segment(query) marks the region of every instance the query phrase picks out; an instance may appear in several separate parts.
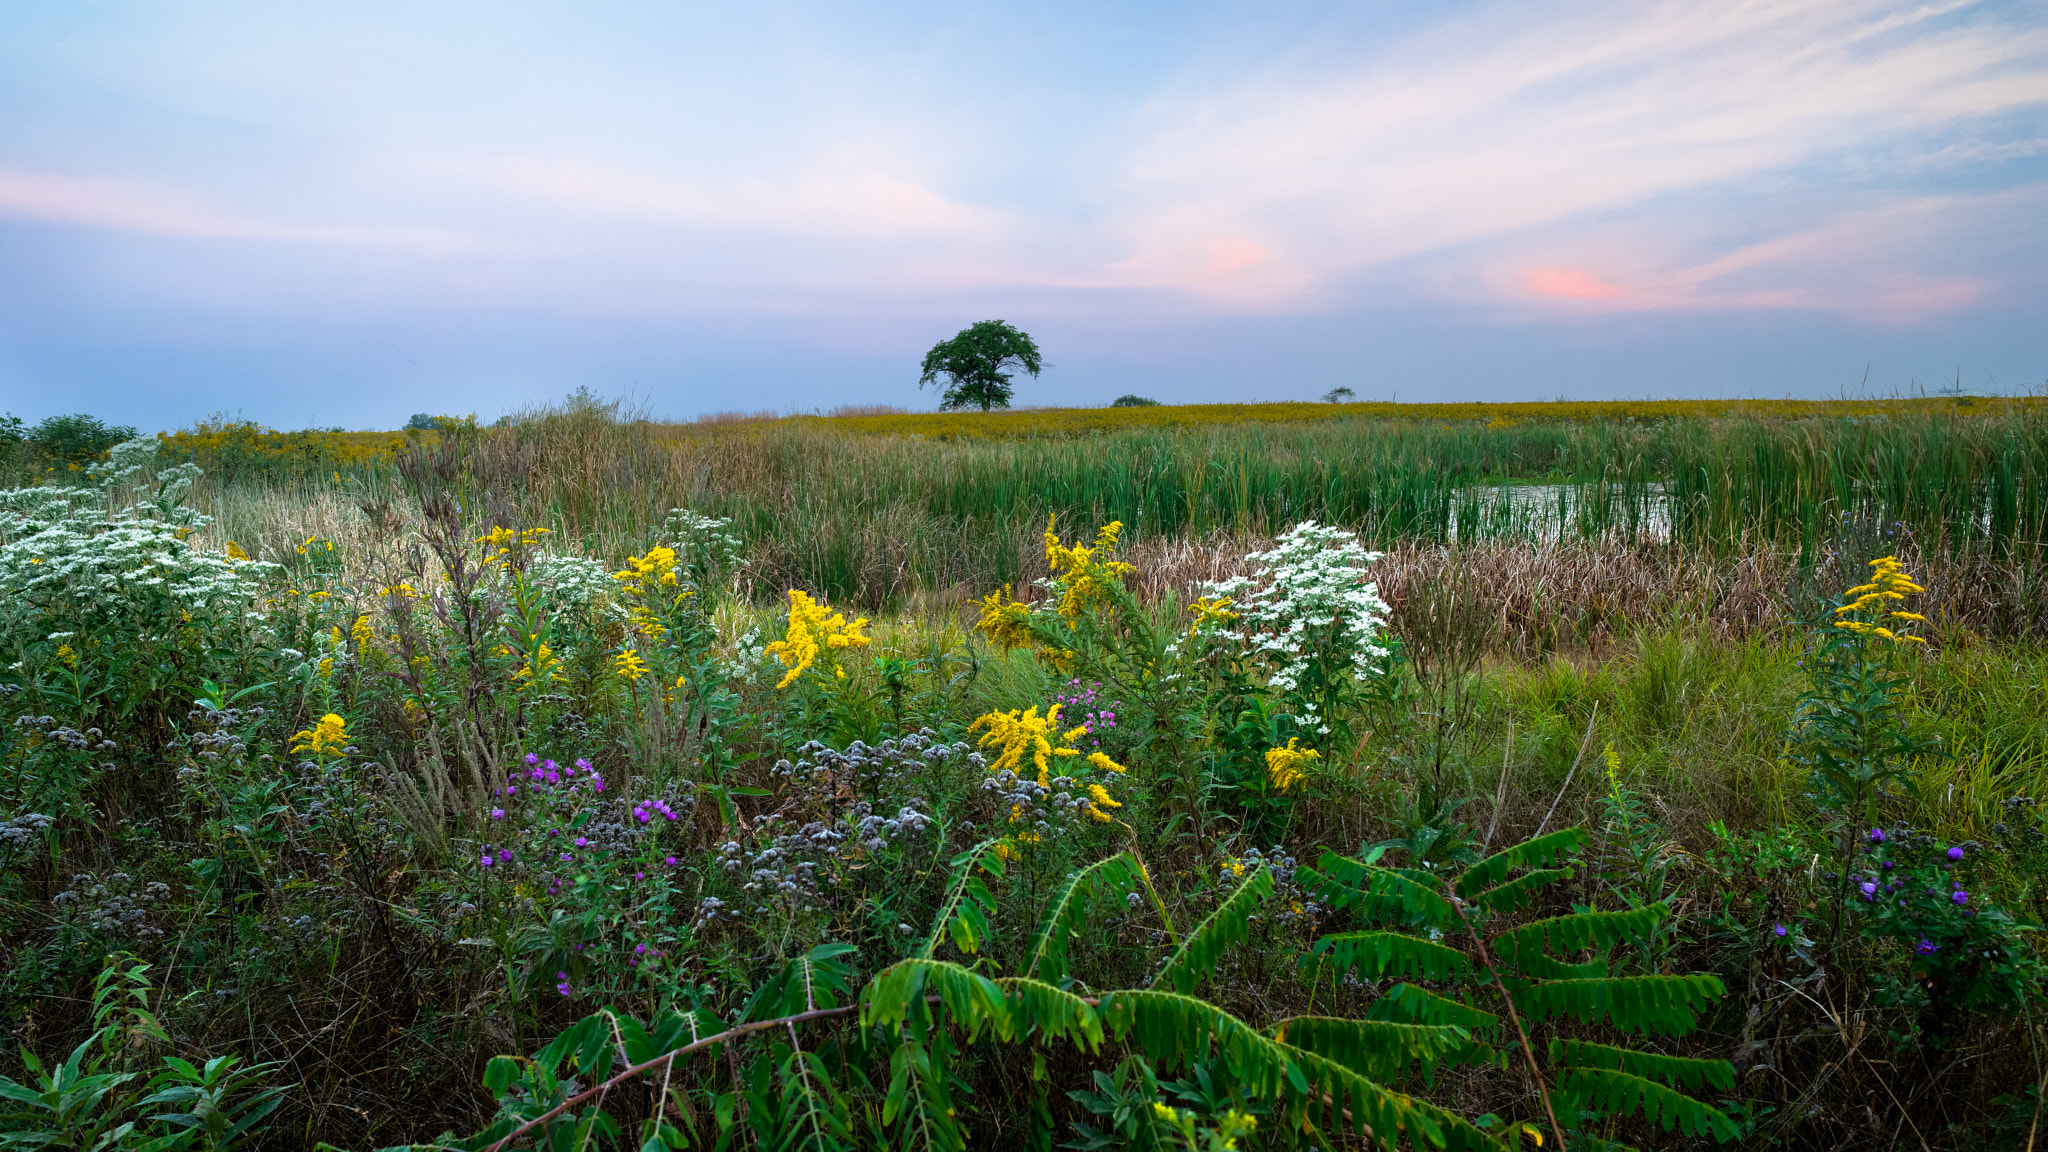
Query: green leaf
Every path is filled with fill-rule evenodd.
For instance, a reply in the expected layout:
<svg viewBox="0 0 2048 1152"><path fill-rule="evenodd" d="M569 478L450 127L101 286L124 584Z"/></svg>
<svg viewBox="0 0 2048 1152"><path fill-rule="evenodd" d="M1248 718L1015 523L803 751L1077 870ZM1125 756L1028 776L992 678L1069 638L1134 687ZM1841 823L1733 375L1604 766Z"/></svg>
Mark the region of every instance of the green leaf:
<svg viewBox="0 0 2048 1152"><path fill-rule="evenodd" d="M1643 942L1648 940L1656 927L1668 914L1668 908L1661 902L1626 911L1579 913L1531 922L1504 933L1490 942L1496 953L1514 962L1521 956L1540 951L1556 956L1582 952L1597 945L1605 949L1624 942Z"/></svg>
<svg viewBox="0 0 2048 1152"><path fill-rule="evenodd" d="M1421 1062L1428 1072L1447 1057L1463 1051L1470 1042L1470 1032L1456 1025L1430 1025L1316 1016L1300 1016L1282 1020L1267 1030L1276 1040L1331 1061L1377 1082L1402 1076L1412 1063Z"/></svg>
<svg viewBox="0 0 2048 1152"><path fill-rule="evenodd" d="M1465 1029L1476 1037L1497 1037L1502 1022L1498 1016L1404 982L1393 987L1367 1008L1367 1019L1401 1021L1431 1025L1455 1025Z"/></svg>
<svg viewBox="0 0 2048 1152"><path fill-rule="evenodd" d="M1433 885L1399 871L1366 864L1327 851L1319 861L1316 872L1324 879L1316 890L1317 898L1335 908L1355 908L1368 919L1399 922L1448 930L1458 921L1455 909Z"/></svg>
<svg viewBox="0 0 2048 1152"><path fill-rule="evenodd" d="M1103 1040L1103 1028L1096 1010L1083 998L1041 981L1025 978L999 978L993 982L1005 993L1009 1008L1012 1039L1023 1039L1035 1032L1045 1039L1066 1039L1087 1051L1093 1051Z"/></svg>
<svg viewBox="0 0 2048 1152"><path fill-rule="evenodd" d="M1327 954L1336 970L1341 973L1356 967L1368 977L1375 979L1390 975L1446 982L1469 976L1473 970L1469 958L1459 949L1399 932L1382 930L1329 935L1318 940L1311 951L1318 954Z"/></svg>
<svg viewBox="0 0 2048 1152"><path fill-rule="evenodd" d="M1235 891L1208 917L1189 933L1148 986L1169 988L1184 993L1191 992L1206 974L1212 972L1227 948L1248 938L1249 918L1256 907L1274 891L1274 881L1264 865L1260 864L1253 869Z"/></svg>
<svg viewBox="0 0 2048 1152"><path fill-rule="evenodd" d="M1271 1097L1283 1091L1293 1064L1282 1046L1216 1005L1182 993L1158 990L1117 990L1103 996L1096 1009L1107 1034L1133 1043L1156 1066L1164 1070L1220 1059L1247 1093Z"/></svg>
<svg viewBox="0 0 2048 1152"><path fill-rule="evenodd" d="M927 995L937 995L951 1018L971 1036L986 1027L998 1038L1008 1040L1014 1036L1009 1004L1003 989L992 981L955 963L912 957L894 964L873 977L860 992L860 1019L863 1027L897 1027L923 1013Z"/></svg>
<svg viewBox="0 0 2048 1152"><path fill-rule="evenodd" d="M943 939L951 938L961 952L972 955L990 934L989 916L995 911L996 903L988 889L974 874L977 868L999 877L1003 875L1004 865L996 850L1000 840L992 838L955 857L951 863L955 875L929 935L915 955L927 959L932 958Z"/></svg>
<svg viewBox="0 0 2048 1152"><path fill-rule="evenodd" d="M1065 974L1069 935L1079 927L1093 903L1121 897L1137 888L1139 863L1128 852L1120 852L1071 874L1054 895L1039 930L1026 953L1025 975L1057 983Z"/></svg>
<svg viewBox="0 0 2048 1152"><path fill-rule="evenodd" d="M1708 1003L1726 993L1720 979L1710 975L1657 975L1538 982L1509 992L1518 1008L1534 1021L1555 1017L1570 1017L1589 1024L1607 1020L1620 1030L1670 1036L1684 1035L1696 1027L1698 1014Z"/></svg>
<svg viewBox="0 0 2048 1152"><path fill-rule="evenodd" d="M1584 829L1574 827L1561 830L1508 847L1474 865L1461 876L1454 887L1457 896L1468 900L1478 893L1501 883L1514 867L1539 868L1562 862L1566 857L1579 851L1590 838Z"/></svg>
<svg viewBox="0 0 2048 1152"><path fill-rule="evenodd" d="M1559 1076L1559 1092L1572 1107L1626 1115L1638 1111L1668 1132L1676 1129L1693 1136L1710 1136L1721 1143L1733 1140L1741 1134L1736 1125L1717 1109L1649 1079L1618 1070L1573 1067Z"/></svg>
<svg viewBox="0 0 2048 1152"><path fill-rule="evenodd" d="M1552 1064L1622 1071L1659 1080L1672 1087L1692 1091L1708 1087L1732 1093L1735 1087L1734 1069L1728 1061L1677 1057L1578 1040L1554 1040L1549 1044Z"/></svg>
<svg viewBox="0 0 2048 1152"><path fill-rule="evenodd" d="M1490 888L1471 898L1470 903L1486 910L1499 913L1513 912L1527 904L1540 889L1558 881L1571 878L1573 870L1569 868L1556 869L1537 869Z"/></svg>

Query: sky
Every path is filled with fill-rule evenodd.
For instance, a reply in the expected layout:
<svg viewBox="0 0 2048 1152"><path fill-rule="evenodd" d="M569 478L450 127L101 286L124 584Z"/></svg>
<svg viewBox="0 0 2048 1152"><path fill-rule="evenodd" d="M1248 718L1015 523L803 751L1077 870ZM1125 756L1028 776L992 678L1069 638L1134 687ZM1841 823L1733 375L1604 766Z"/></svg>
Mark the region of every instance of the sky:
<svg viewBox="0 0 2048 1152"><path fill-rule="evenodd" d="M415 412L497 415L586 388L660 417L865 404L935 407L916 379L925 350L975 321L1000 317L1036 337L1046 369L1017 381L1017 404L1101 404L1129 392L1173 403L1309 399L1343 386L1367 400L1517 400L2042 391L2048 384L2048 2L1422 2L689 4L360 1L347 5L69 2L0 6L0 409L31 420L79 410L155 431L221 412L279 427L393 428Z"/></svg>

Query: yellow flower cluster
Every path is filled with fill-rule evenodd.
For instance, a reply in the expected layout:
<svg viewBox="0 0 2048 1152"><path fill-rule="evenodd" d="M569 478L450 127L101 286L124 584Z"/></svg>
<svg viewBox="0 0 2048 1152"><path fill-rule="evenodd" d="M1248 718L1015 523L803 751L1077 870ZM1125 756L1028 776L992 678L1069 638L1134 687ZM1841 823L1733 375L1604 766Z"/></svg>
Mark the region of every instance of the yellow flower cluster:
<svg viewBox="0 0 2048 1152"><path fill-rule="evenodd" d="M1284 791L1306 778L1306 766L1321 760L1320 753L1312 749L1299 748L1299 737L1291 738L1286 746L1269 749L1265 755L1269 780L1274 787Z"/></svg>
<svg viewBox="0 0 2048 1152"><path fill-rule="evenodd" d="M658 615L649 605L650 600L669 609L690 593L679 576L679 560L673 549L657 545L641 556L629 557L623 570L612 575L626 592L640 601L629 608L629 616L635 628L649 636L658 638L667 632Z"/></svg>
<svg viewBox="0 0 2048 1152"><path fill-rule="evenodd" d="M1188 636L1193 636L1206 625L1213 624L1220 626L1238 620L1238 614L1230 610L1234 605L1232 598L1203 596L1189 606L1192 617L1188 631Z"/></svg>
<svg viewBox="0 0 2048 1152"><path fill-rule="evenodd" d="M977 746L999 750L987 769L992 773L1009 770L1023 774L1025 757L1029 757L1041 787L1050 787L1052 759L1082 757L1089 765L1110 773L1123 774L1127 769L1099 750L1085 755L1072 745L1089 732L1085 724L1062 732L1058 729L1060 706L1054 705L1041 716L1036 706L1028 709L986 713L969 728L969 734L986 729ZM1089 784L1089 794L1100 808L1122 807L1098 784ZM1110 817L1098 810L1096 818L1107 823Z"/></svg>
<svg viewBox="0 0 2048 1152"><path fill-rule="evenodd" d="M307 472L387 462L405 445L405 438L397 433L367 432L278 431L252 421L228 421L217 417L195 423L190 429L158 434L159 448L168 457L194 460L209 472L232 472L251 465Z"/></svg>
<svg viewBox="0 0 2048 1152"><path fill-rule="evenodd" d="M351 627L350 633L359 653L365 653L372 650L374 642L374 634L369 615L366 613L358 615Z"/></svg>
<svg viewBox="0 0 2048 1152"><path fill-rule="evenodd" d="M615 657L615 668L618 675L629 682L635 683L647 673L649 669L643 658L632 648L627 648Z"/></svg>
<svg viewBox="0 0 2048 1152"><path fill-rule="evenodd" d="M308 753L317 756L340 752L349 742L345 719L338 714L330 713L320 719L314 727L294 733L289 751L293 753Z"/></svg>
<svg viewBox="0 0 2048 1152"><path fill-rule="evenodd" d="M228 558L234 560L247 560L251 557L234 541L230 540L225 543L222 552Z"/></svg>
<svg viewBox="0 0 2048 1152"><path fill-rule="evenodd" d="M296 548L297 554L302 555L308 555L317 554L322 552L331 553L335 551L336 546L334 542L314 535L309 537Z"/></svg>
<svg viewBox="0 0 2048 1152"><path fill-rule="evenodd" d="M1005 585L1001 590L991 593L976 603L981 609L981 617L975 627L1008 652L1014 648L1031 648L1032 639L1028 623L1031 612L1031 605L1010 598L1010 585Z"/></svg>
<svg viewBox="0 0 2048 1152"><path fill-rule="evenodd" d="M399 583L379 589L378 595L386 597L399 597L406 600L415 600L423 598L423 594L418 591L407 582L399 582Z"/></svg>
<svg viewBox="0 0 2048 1152"><path fill-rule="evenodd" d="M1887 609L1888 604L1902 601L1909 595L1922 593L1926 590L1909 577L1896 556L1887 556L1870 562L1873 572L1870 582L1847 590L1849 602L1836 609L1834 615L1850 617L1834 621L1834 626L1861 635L1873 635L1897 642L1926 643L1922 637L1898 633L1878 622L1884 620L1897 620L1923 624L1927 618L1921 614Z"/></svg>
<svg viewBox="0 0 2048 1152"><path fill-rule="evenodd" d="M788 592L791 603L785 639L766 645L763 654L777 658L790 671L777 685L778 689L788 687L816 663L822 651L867 646L872 640L859 632L870 622L864 617L848 623L842 613L833 612L825 605L813 601L807 593L793 589ZM843 677L843 669L834 669Z"/></svg>
<svg viewBox="0 0 2048 1152"><path fill-rule="evenodd" d="M504 563L514 549L531 547L538 543L538 537L549 532L547 528L537 528L518 531L498 525L485 535L476 539L476 543L484 545L487 551L481 562L485 566Z"/></svg>
<svg viewBox="0 0 2048 1152"><path fill-rule="evenodd" d="M1049 519L1045 537L1046 556L1061 596L1057 609L1060 615L1070 620L1076 619L1085 611L1107 597L1106 585L1136 570L1132 564L1104 558L1114 547L1122 528L1121 521L1114 521L1100 528L1092 546L1064 546Z"/></svg>

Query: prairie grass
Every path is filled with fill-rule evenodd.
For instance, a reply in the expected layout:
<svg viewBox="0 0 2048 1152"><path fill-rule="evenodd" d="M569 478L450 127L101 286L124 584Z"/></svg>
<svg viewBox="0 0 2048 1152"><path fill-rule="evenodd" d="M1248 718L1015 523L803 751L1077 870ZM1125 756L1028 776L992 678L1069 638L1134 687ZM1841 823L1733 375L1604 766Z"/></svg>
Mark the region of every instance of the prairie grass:
<svg viewBox="0 0 2048 1152"><path fill-rule="evenodd" d="M2003 590L1979 595L1997 630L2038 626L2025 606L2042 589L2042 541L2048 538L2048 439L2040 405L2020 402L1751 403L1726 415L1680 406L1651 422L1552 416L1513 423L1356 415L1357 404L1315 421L1143 424L1087 434L1013 438L848 433L874 416L683 425L655 425L618 406L584 399L517 412L496 429L409 441L406 453L454 452L466 505L550 531L590 554L617 557L641 548L671 507L731 518L750 548L755 593L798 587L865 607L961 598L1034 579L1035 538L1047 521L1125 524L1125 539L1148 549L1223 538L1248 542L1307 518L1353 528L1377 546L1508 544L1674 546L1678 569L1780 552L1808 570L1835 554L1904 548L1960 565ZM389 500L394 465L368 461L346 468L289 468L262 476L229 468L213 503L333 488L349 503Z"/></svg>

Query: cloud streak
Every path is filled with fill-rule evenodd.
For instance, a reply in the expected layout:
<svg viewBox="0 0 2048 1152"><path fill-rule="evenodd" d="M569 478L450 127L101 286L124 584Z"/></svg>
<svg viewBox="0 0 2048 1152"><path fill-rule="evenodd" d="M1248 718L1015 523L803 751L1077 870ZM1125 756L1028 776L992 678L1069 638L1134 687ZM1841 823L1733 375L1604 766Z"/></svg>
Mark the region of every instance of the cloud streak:
<svg viewBox="0 0 2048 1152"><path fill-rule="evenodd" d="M465 244L465 237L447 231L423 228L381 228L288 224L216 210L182 189L122 180L57 175L0 168L0 215L70 225L202 240L275 241L322 244L395 246L441 251Z"/></svg>
<svg viewBox="0 0 2048 1152"><path fill-rule="evenodd" d="M1654 215L1672 253L1713 244L1669 198L1709 192L1718 203L1766 202L1789 187L1828 181L1829 169L1864 150L1885 149L1971 162L1952 137L1996 132L1999 118L2048 105L2048 29L1977 15L1961 4L1907 8L1876 3L1772 3L1583 6L1563 20L1551 9L1501 8L1352 61L1290 59L1233 84L1159 98L1114 191L1115 225L1131 252L1108 267L1110 282L1184 289L1240 307L1305 306L1356 274L1424 256L1506 244L1530 230L1565 226L1594 249L1615 220ZM1629 295L1571 261L1506 277L1526 293L1605 305ZM1271 259L1242 269L1218 269L1201 255L1224 236L1263 247ZM1769 241L1743 243L1720 258L1758 264L1784 258ZM1854 200L1918 198L1907 179L1859 190ZM1812 306L1825 292L1753 296L1756 306ZM2038 144L1984 139L1969 146L2024 155ZM1828 228L1787 223L1785 234L1829 235Z"/></svg>

